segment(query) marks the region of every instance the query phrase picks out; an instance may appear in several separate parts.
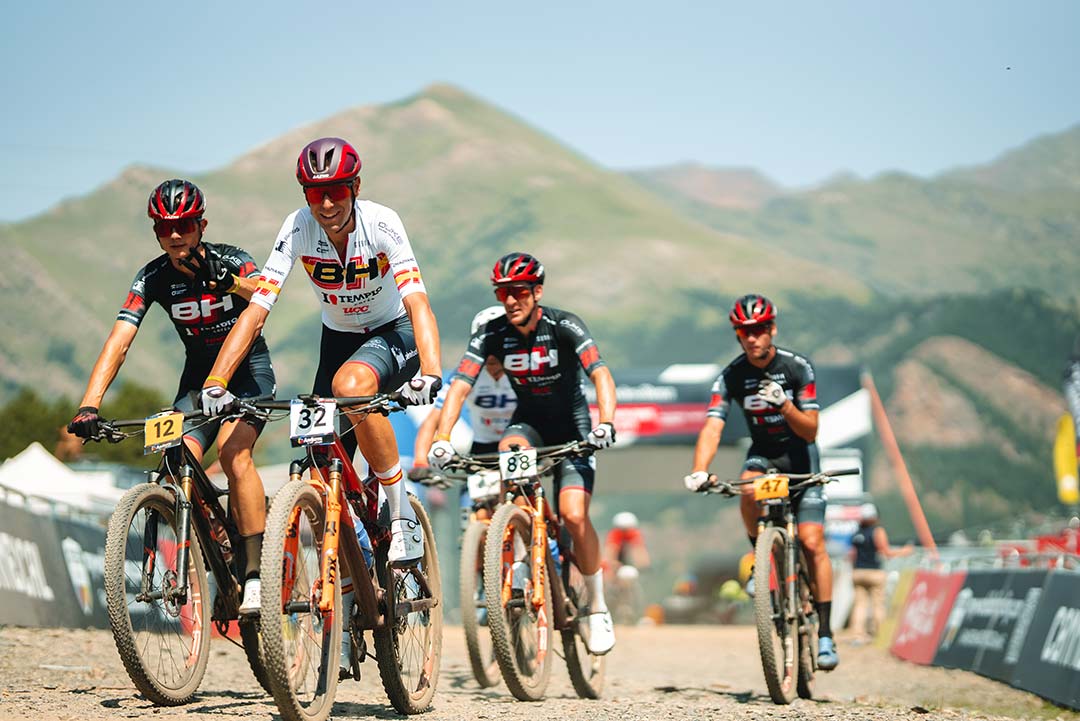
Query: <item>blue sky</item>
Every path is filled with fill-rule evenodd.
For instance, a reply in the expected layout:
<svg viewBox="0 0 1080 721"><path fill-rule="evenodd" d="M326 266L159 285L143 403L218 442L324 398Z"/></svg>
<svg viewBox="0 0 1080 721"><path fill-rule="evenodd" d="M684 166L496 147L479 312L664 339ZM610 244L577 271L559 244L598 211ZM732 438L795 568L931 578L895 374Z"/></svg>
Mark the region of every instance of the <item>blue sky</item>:
<svg viewBox="0 0 1080 721"><path fill-rule="evenodd" d="M106 182L129 164L151 164L190 174L218 167L260 143L348 107L393 101L435 82L452 82L517 115L607 167L625 169L691 160L717 166L753 166L786 185L807 185L843 169L867 176L892 168L927 175L955 165L981 163L1042 133L1059 131L1080 122L1080 2L823 2L811 3L689 2L455 2L363 3L358 2L164 3L124 0L96 3L38 0L8 4L0 62L5 109L0 114L0 220L19 220Z"/></svg>

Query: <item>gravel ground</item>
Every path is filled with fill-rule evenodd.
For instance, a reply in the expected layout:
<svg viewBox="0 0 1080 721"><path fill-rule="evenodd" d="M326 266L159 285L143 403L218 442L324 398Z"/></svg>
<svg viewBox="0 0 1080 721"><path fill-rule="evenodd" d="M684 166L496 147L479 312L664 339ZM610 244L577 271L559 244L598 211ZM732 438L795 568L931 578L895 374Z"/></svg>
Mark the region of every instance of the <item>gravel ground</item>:
<svg viewBox="0 0 1080 721"><path fill-rule="evenodd" d="M446 628L442 674L433 709L425 720L518 719L673 720L710 718L891 721L902 719L1056 719L1080 721L1080 714L1055 707L1039 698L970 673L911 665L898 661L879 649L841 644L841 667L831 674L818 676L818 700L779 707L769 701L760 672L754 630L749 627L667 626L618 629L619 642L608 664L608 685L602 702L576 699L561 660L555 668L545 702L524 704L513 699L502 685L482 691L470 677L460 627ZM177 708L156 708L137 694L125 674L108 631L7 628L0 628L0 719L102 719L183 716L192 719L277 719L276 708L251 677L241 650L218 638L213 641L211 661L199 694L191 704ZM366 677L360 682L341 682L333 717L399 718L386 701L373 660L362 665Z"/></svg>

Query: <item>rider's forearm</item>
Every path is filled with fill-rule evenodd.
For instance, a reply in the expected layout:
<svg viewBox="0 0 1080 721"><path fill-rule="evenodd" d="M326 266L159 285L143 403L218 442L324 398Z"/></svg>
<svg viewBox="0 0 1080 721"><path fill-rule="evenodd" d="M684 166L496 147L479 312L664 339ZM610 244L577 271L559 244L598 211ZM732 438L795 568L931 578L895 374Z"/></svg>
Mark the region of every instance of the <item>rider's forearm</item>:
<svg viewBox="0 0 1080 721"><path fill-rule="evenodd" d="M721 438L724 422L715 418L710 418L706 422L698 436L695 448L692 472L707 471L714 457Z"/></svg>
<svg viewBox="0 0 1080 721"><path fill-rule="evenodd" d="M802 411L796 407L792 401L788 400L780 409L781 414L794 433L810 444L815 441L818 428L818 413L814 411Z"/></svg>
<svg viewBox="0 0 1080 721"><path fill-rule="evenodd" d="M204 385L220 385L219 380L224 380L226 386L245 357L264 326L268 311L260 306L251 303L240 315L226 338Z"/></svg>
<svg viewBox="0 0 1080 721"><path fill-rule="evenodd" d="M600 423L611 423L614 419L616 407L616 386L610 371L605 365L595 369L590 377L596 389L598 410Z"/></svg>
<svg viewBox="0 0 1080 721"><path fill-rule="evenodd" d="M125 321L117 321L109 335L95 364L80 406L88 406L99 407L107 390L117 375L125 359L138 328Z"/></svg>
<svg viewBox="0 0 1080 721"><path fill-rule="evenodd" d="M248 277L244 277L234 276L236 283L229 292L249 302L257 289L261 276L256 274Z"/></svg>
<svg viewBox="0 0 1080 721"><path fill-rule="evenodd" d="M464 381L458 379L453 381L445 399L434 440L449 440L454 425L458 420L464 400L473 387Z"/></svg>
<svg viewBox="0 0 1080 721"><path fill-rule="evenodd" d="M415 293L406 297L403 301L414 331L416 343L420 361L420 370L423 375L431 375L441 379L442 375L441 367L440 344L436 319L431 309L427 295L423 293Z"/></svg>
<svg viewBox="0 0 1080 721"><path fill-rule="evenodd" d="M442 409L436 408L431 411L418 428L414 448L413 460L414 466L426 466L429 451L439 424L439 420L442 414Z"/></svg>

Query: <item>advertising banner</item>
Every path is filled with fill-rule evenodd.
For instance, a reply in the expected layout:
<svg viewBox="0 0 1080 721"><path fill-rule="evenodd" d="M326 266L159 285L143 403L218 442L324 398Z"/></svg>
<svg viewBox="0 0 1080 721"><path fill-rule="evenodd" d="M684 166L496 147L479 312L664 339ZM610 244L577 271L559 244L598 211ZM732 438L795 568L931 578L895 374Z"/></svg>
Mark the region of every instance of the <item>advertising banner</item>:
<svg viewBox="0 0 1080 721"><path fill-rule="evenodd" d="M968 571L962 587L956 595L944 626L933 663L937 665L974 671L999 680L1010 681L1025 637L1035 613L1047 572L1033 569L985 569Z"/></svg>
<svg viewBox="0 0 1080 721"><path fill-rule="evenodd" d="M913 585L916 573L914 568L900 570L896 583L888 600L885 618L877 631L874 641L874 646L886 651L895 635L901 612Z"/></svg>
<svg viewBox="0 0 1080 721"><path fill-rule="evenodd" d="M1053 571L1048 576L1013 674L1012 685L1033 692L1062 705L1080 710L1080 571Z"/></svg>
<svg viewBox="0 0 1080 721"><path fill-rule="evenodd" d="M109 628L104 582L105 526L85 522L57 518L54 522L57 531L69 580L82 617L81 625L103 628Z"/></svg>
<svg viewBox="0 0 1080 721"><path fill-rule="evenodd" d="M939 573L925 570L918 570L900 616L890 652L901 659L925 665L930 664L935 656L940 638L954 600L964 582L966 572Z"/></svg>

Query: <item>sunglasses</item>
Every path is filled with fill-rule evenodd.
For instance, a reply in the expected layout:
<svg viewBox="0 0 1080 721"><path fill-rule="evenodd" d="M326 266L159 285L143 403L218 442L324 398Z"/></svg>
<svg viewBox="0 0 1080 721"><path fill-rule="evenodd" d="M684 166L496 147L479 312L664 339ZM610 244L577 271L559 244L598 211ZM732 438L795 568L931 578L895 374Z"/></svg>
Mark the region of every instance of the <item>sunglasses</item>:
<svg viewBox="0 0 1080 721"><path fill-rule="evenodd" d="M772 326L771 322L770 322L741 327L736 328L736 333L741 337L746 338L762 334L767 333L771 330Z"/></svg>
<svg viewBox="0 0 1080 721"><path fill-rule="evenodd" d="M523 286L510 286L498 287L493 290L497 300L504 303L506 299L511 296L518 300L522 300L532 294L533 290L533 285L525 285Z"/></svg>
<svg viewBox="0 0 1080 721"><path fill-rule="evenodd" d="M308 203L312 205L322 204L325 196L330 198L331 202L339 202L349 197L351 186L347 184L339 184L320 186L308 186L303 189L304 195Z"/></svg>
<svg viewBox="0 0 1080 721"><path fill-rule="evenodd" d="M170 237L174 232L182 235L194 232L199 226L200 218L184 218L173 220L162 220L155 222L153 226L156 236L161 238Z"/></svg>

